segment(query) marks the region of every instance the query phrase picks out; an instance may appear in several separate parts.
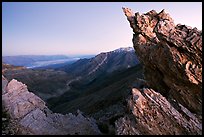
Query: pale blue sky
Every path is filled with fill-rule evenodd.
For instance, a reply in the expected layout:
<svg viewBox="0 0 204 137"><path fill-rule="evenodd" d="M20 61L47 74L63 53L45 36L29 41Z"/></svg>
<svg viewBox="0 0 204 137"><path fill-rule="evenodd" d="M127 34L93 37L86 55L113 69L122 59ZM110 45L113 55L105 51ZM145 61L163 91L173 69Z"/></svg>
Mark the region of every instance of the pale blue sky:
<svg viewBox="0 0 204 137"><path fill-rule="evenodd" d="M201 30L202 28L202 2L64 2L14 2L4 2L2 5L2 55L40 55L63 54L67 55L80 54L96 54L116 49L122 47L132 46L132 35L133 33L125 16L122 11L122 7L129 7L135 12L145 13L153 9L159 12L164 8L172 17L177 25L177 23L185 24L189 26L196 27Z"/></svg>

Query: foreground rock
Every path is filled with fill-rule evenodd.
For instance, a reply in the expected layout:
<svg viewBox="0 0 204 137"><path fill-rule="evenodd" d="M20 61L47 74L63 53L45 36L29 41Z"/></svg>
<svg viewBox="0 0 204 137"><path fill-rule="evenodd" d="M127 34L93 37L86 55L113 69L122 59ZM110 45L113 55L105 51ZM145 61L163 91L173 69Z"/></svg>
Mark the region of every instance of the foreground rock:
<svg viewBox="0 0 204 137"><path fill-rule="evenodd" d="M149 88L137 89L133 89L131 97L128 100L129 113L124 117L119 119L116 123L116 134L138 134L171 135L178 134L176 135L202 134L202 55L202 32L197 30L196 28L192 28L184 25L175 25L170 15L163 10L159 13L153 10L140 16L139 13L133 13L131 9L127 8L122 8L127 18L134 33L133 40L134 47L139 59L144 65L144 74Z"/></svg>
<svg viewBox="0 0 204 137"><path fill-rule="evenodd" d="M163 95L168 98L173 98L186 107L192 112L199 114L201 114L202 110L202 62L202 32L194 28L192 29L191 27L179 24L175 25L170 15L163 10L159 13L153 10L140 16L138 12L134 14L131 10L127 8L123 8L125 14L135 34L133 36L133 41L134 47L139 59L144 65L145 77L149 84L152 88L157 90Z"/></svg>
<svg viewBox="0 0 204 137"><path fill-rule="evenodd" d="M76 134L88 134L92 135L97 134L101 134L93 118L86 118L82 115L80 111L78 111L78 115L74 115L70 113L65 115L60 114L56 113L52 113L45 104L45 102L35 95L33 93L29 92L26 85L14 79L8 83L8 85L4 84L4 88L3 86L1 90L6 89L2 93L2 101L5 112L9 115L10 119L15 126L13 126L14 134L43 135L64 135L71 134L69 135ZM2 83L6 83L6 79L2 76Z"/></svg>
<svg viewBox="0 0 204 137"><path fill-rule="evenodd" d="M177 109L172 106L167 100L167 99L160 94L151 89L146 88L140 89L133 88L132 91L132 95L128 100L128 107L130 111L130 113L124 117L119 119L116 123L116 132L119 136L124 134L129 135L135 135L133 134L140 135L187 135L191 134L194 135L198 134L202 134L202 125L198 118L192 113L180 104L178 104L178 108Z"/></svg>

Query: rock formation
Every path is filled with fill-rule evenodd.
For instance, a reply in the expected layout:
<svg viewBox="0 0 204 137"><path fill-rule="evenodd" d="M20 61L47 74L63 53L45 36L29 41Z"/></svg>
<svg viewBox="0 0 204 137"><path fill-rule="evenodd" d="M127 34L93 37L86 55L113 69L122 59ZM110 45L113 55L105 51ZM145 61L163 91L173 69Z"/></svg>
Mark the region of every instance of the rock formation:
<svg viewBox="0 0 204 137"><path fill-rule="evenodd" d="M133 88L132 91L132 95L128 100L128 107L131 112L126 116L122 118L119 119L116 123L116 133L119 135L127 134L128 135L135 135L133 134L142 135L186 135L191 134L195 135L198 134L202 134L202 125L198 118L192 113L190 111L180 104L178 104L179 110L178 108L174 108L167 100L167 99L160 94L151 89L147 88L139 89Z"/></svg>
<svg viewBox="0 0 204 137"><path fill-rule="evenodd" d="M76 134L101 134L96 124L94 119L90 118L85 118L79 110L78 115L74 115L70 113L65 115L60 114L56 113L52 113L46 106L44 101L34 94L29 92L26 85L14 79L9 82L2 76L2 97L3 109L9 116L12 122L13 134L44 135L66 135L71 134L69 135Z"/></svg>
<svg viewBox="0 0 204 137"><path fill-rule="evenodd" d="M170 15L163 10L159 13L153 10L145 14L141 15L138 12L134 14L130 8L122 8L127 18L134 33L133 36L133 42L136 53L139 59L143 64L144 68L144 74L150 88L136 89L132 89L132 94L128 101L128 106L131 113L116 121L116 133L119 134L171 134L169 135L178 134L202 134L202 55L202 32L194 28L179 24L175 25Z"/></svg>
<svg viewBox="0 0 204 137"><path fill-rule="evenodd" d="M202 49L202 32L197 30L196 28L192 28L184 25L175 25L170 15L163 10L159 13L153 10L145 14L141 15L138 13L133 14L130 9L124 8L125 14L134 32L133 41L135 50L140 60L144 65L146 79L149 81L150 86L157 90L167 97L171 96L177 100L180 103L192 111L200 114L202 110L201 90L202 90Z"/></svg>

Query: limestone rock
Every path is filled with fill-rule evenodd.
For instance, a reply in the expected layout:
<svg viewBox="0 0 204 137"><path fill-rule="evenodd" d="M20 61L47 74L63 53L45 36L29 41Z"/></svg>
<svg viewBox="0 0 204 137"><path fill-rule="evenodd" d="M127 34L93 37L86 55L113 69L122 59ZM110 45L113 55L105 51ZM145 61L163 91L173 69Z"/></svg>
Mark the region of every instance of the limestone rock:
<svg viewBox="0 0 204 137"><path fill-rule="evenodd" d="M14 131L15 129L14 134L26 135L66 135L71 134L69 135L82 134L80 135L86 134L88 135L101 134L96 124L94 119L84 117L80 111L78 111L78 115L76 116L70 113L71 114L61 115L63 114L54 113L50 110L46 106L44 101L34 94L28 91L27 86L24 84L14 79L13 78L4 89L6 89L5 93L2 96L2 101L4 109L10 117L10 121L13 121L12 127L14 124L15 126L13 127ZM2 76L2 82L3 80L7 80Z"/></svg>
<svg viewBox="0 0 204 137"><path fill-rule="evenodd" d="M45 108L45 102L38 97L36 96L32 93L27 90L27 86L26 85L22 83L17 81L18 80L12 79L8 84L7 89L7 93L3 95L2 96L2 101L3 103L6 107L6 109L8 112L14 119L23 117L29 113L30 112L37 108L41 108L41 109Z"/></svg>

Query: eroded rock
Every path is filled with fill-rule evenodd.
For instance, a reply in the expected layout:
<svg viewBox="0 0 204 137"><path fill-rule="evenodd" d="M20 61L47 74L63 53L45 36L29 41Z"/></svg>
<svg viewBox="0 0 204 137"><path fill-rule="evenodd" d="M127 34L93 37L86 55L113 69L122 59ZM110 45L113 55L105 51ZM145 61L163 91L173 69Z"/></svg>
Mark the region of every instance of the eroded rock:
<svg viewBox="0 0 204 137"><path fill-rule="evenodd" d="M13 121L12 127L14 124L15 126L11 128L15 129L14 134L29 135L69 135L67 134L73 135L77 134L84 135L82 134L90 135L101 134L96 124L94 119L84 117L80 111L79 110L77 115L69 114L64 115L56 113L54 113L50 110L46 106L44 101L34 94L28 91L27 86L24 84L14 79L12 79L5 88L6 90L2 96L2 101L4 109L6 112L10 117L10 121ZM2 75L2 79L6 80Z"/></svg>
<svg viewBox="0 0 204 137"><path fill-rule="evenodd" d="M136 135L193 135L202 134L202 125L200 120L192 113L180 104L179 105L177 109L174 108L165 97L151 89L146 88L140 89L133 88L132 91L132 95L128 100L128 107L130 111L130 114L129 114L124 117L119 119L116 123L116 133L120 135L126 134L127 135L131 135L129 134Z"/></svg>
<svg viewBox="0 0 204 137"><path fill-rule="evenodd" d="M133 42L136 53L141 62L144 64L144 70L145 78L153 89L157 90L159 92L164 96L168 98L172 98L176 100L181 104L187 108L192 112L200 115L202 112L202 71L202 32L194 28L184 25L179 24L175 25L173 20L168 13L163 10L159 13L153 10L145 14L141 15L138 13L133 14L130 8L122 8L135 34L133 36Z"/></svg>
<svg viewBox="0 0 204 137"><path fill-rule="evenodd" d="M173 20L168 13L163 10L159 13L153 10L145 14L141 15L137 13L134 14L132 10L128 8L122 8L127 18L134 33L133 40L134 47L140 61L143 63L145 79L147 82L149 88L132 88L132 94L128 100L127 98L129 113L115 122L116 130L116 134L121 135L127 135L131 134L136 135L201 135L202 133L202 54L202 32L194 28L181 24L175 25Z"/></svg>

